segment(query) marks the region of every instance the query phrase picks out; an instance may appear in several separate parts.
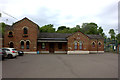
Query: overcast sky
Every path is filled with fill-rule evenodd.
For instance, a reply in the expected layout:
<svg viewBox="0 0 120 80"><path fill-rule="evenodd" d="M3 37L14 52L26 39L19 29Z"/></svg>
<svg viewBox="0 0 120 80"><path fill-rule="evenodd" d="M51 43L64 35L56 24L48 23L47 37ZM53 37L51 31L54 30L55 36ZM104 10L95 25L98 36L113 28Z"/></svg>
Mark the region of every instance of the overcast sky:
<svg viewBox="0 0 120 80"><path fill-rule="evenodd" d="M101 26L104 30L104 31L107 36L110 28L114 29L117 33L116 29L118 29L118 4L119 0L0 0L0 11L2 11L8 13L8 14L13 16L13 17L17 18L17 20L5 14L2 14L1 22L3 22L3 21L8 24L12 24L12 23L17 21L25 17L29 18L30 19L40 26L40 27L47 24L54 24L54 27L57 28L60 26L74 27L77 25L82 25L82 23L88 23L93 22L97 24L98 24L99 28ZM5 20L8 19L8 21Z"/></svg>

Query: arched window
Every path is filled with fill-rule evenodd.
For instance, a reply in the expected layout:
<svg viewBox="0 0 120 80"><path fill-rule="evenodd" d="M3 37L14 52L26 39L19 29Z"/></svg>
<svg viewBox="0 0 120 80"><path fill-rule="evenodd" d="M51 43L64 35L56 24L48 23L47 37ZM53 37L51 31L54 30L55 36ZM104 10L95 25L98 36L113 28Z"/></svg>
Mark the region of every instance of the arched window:
<svg viewBox="0 0 120 80"><path fill-rule="evenodd" d="M12 42L10 42L9 46L10 48L14 48L14 43Z"/></svg>
<svg viewBox="0 0 120 80"><path fill-rule="evenodd" d="M82 45L83 45L81 40L79 43L79 49L83 49Z"/></svg>
<svg viewBox="0 0 120 80"><path fill-rule="evenodd" d="M24 49L24 41L21 41L21 49Z"/></svg>
<svg viewBox="0 0 120 80"><path fill-rule="evenodd" d="M101 47L101 42L100 43L99 41L98 46Z"/></svg>
<svg viewBox="0 0 120 80"><path fill-rule="evenodd" d="M92 47L95 47L95 42L93 42L92 45Z"/></svg>
<svg viewBox="0 0 120 80"><path fill-rule="evenodd" d="M75 42L74 44L74 48L76 51L77 47L77 42Z"/></svg>
<svg viewBox="0 0 120 80"><path fill-rule="evenodd" d="M13 35L13 34L10 30L9 35Z"/></svg>
<svg viewBox="0 0 120 80"><path fill-rule="evenodd" d="M26 28L24 28L23 31L24 34L28 34L28 29Z"/></svg>
<svg viewBox="0 0 120 80"><path fill-rule="evenodd" d="M26 43L26 49L29 49L30 47L30 42L28 40Z"/></svg>
<svg viewBox="0 0 120 80"><path fill-rule="evenodd" d="M13 32L11 31L9 32L8 33L8 37L13 37Z"/></svg>

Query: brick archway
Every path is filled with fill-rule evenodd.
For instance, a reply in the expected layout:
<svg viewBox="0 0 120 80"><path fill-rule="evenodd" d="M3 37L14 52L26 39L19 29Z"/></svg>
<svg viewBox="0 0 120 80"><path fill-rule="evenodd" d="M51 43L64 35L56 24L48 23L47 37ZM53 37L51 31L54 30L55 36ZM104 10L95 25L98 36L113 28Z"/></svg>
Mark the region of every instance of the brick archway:
<svg viewBox="0 0 120 80"><path fill-rule="evenodd" d="M12 42L10 42L9 45L10 48L14 48L14 43Z"/></svg>

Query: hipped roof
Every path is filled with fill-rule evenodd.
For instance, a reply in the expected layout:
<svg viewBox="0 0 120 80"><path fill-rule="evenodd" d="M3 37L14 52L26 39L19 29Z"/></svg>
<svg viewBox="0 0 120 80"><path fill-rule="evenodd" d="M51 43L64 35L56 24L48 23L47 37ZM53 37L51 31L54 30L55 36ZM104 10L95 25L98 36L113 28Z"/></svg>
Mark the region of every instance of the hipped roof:
<svg viewBox="0 0 120 80"><path fill-rule="evenodd" d="M40 32L38 36L38 39L64 39L62 38L66 39L67 37L72 35L72 33L42 33ZM100 35L85 35L87 36L91 39L105 39Z"/></svg>

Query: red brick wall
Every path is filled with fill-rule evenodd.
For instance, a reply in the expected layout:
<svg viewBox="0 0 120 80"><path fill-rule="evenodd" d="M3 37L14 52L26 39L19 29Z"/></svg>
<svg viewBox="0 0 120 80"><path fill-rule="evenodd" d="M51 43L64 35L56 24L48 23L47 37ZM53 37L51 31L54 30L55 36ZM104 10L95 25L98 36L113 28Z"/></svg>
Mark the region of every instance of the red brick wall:
<svg viewBox="0 0 120 80"><path fill-rule="evenodd" d="M119 52L119 47L120 45L118 45L117 50L118 54Z"/></svg>
<svg viewBox="0 0 120 80"><path fill-rule="evenodd" d="M95 39L90 39L89 47L90 45L89 50L90 51L104 51L104 40L97 39L99 40ZM92 43L94 42L95 43L95 47L93 47ZM98 45L99 41L101 44L101 46Z"/></svg>
<svg viewBox="0 0 120 80"><path fill-rule="evenodd" d="M54 46L55 46L54 49L56 51L67 51L67 43L63 42L62 45L62 49L59 49L58 47L58 43L55 43Z"/></svg>
<svg viewBox="0 0 120 80"><path fill-rule="evenodd" d="M69 37L68 38L68 51L74 51L75 50L74 47L74 42L77 41L82 41L83 43L83 47L82 51L88 51L89 49L89 38L80 32L76 32L76 33ZM80 49L76 49L79 50L80 50ZM77 47L79 48L79 46Z"/></svg>
<svg viewBox="0 0 120 80"><path fill-rule="evenodd" d="M90 39L89 47L89 51L97 51L98 50L97 47L98 46L97 43L98 41L95 39ZM94 42L95 44L94 48L92 44Z"/></svg>
<svg viewBox="0 0 120 80"><path fill-rule="evenodd" d="M54 51L67 51L67 42L63 42L62 45L62 49L59 49L58 46L58 42L54 42ZM44 43L46 44L45 49L42 49L41 46L41 42L39 42L37 46L39 52L40 51L49 51L49 42Z"/></svg>
<svg viewBox="0 0 120 80"><path fill-rule="evenodd" d="M3 42L2 44L3 39L1 37L0 39L0 48L2 48L2 46Z"/></svg>
<svg viewBox="0 0 120 80"><path fill-rule="evenodd" d="M38 51L49 51L49 43L45 43L45 49L42 49L41 46L41 42L38 42L37 45Z"/></svg>
<svg viewBox="0 0 120 80"><path fill-rule="evenodd" d="M104 51L104 40L100 39L99 38L98 42L101 42L101 46L98 46L98 51Z"/></svg>
<svg viewBox="0 0 120 80"><path fill-rule="evenodd" d="M9 47L9 45L8 45L10 41L13 41L14 43L14 48L18 49L16 50L29 51L36 51L37 49L37 39L38 29L37 25L33 23L27 19L26 18L22 20L12 26L13 27L14 27L13 33L13 37L11 38L8 37L8 31L9 30L5 31L5 35L4 38L5 36L4 42L5 40L4 44L5 42L5 47ZM26 42L25 44L24 42L25 48L23 49L21 49L20 45L20 41L23 40L24 40L25 43L26 41L27 40L31 41L30 42L30 49L26 49ZM23 28L26 27L28 28L28 35L27 33L28 37L23 37Z"/></svg>
<svg viewBox="0 0 120 80"><path fill-rule="evenodd" d="M68 37L68 51L75 51L74 46L74 42L77 41L82 41L83 43L83 49L80 51L98 51L96 50L100 51L104 51L104 40L100 39L96 40L98 39L89 39L87 36L80 32L78 32L72 35L73 36ZM95 42L95 47L93 47L92 42ZM98 43L99 41L101 44L101 45L99 48ZM78 38L79 36L80 38L81 39ZM80 50L80 49L76 49L79 50ZM78 47L79 48L79 44Z"/></svg>
<svg viewBox="0 0 120 80"><path fill-rule="evenodd" d="M6 29L4 35L4 47L9 47L9 43L11 42L16 43L14 41L15 37L8 37L10 31L12 31L13 32L13 36L15 36L14 32L12 30L10 30Z"/></svg>

